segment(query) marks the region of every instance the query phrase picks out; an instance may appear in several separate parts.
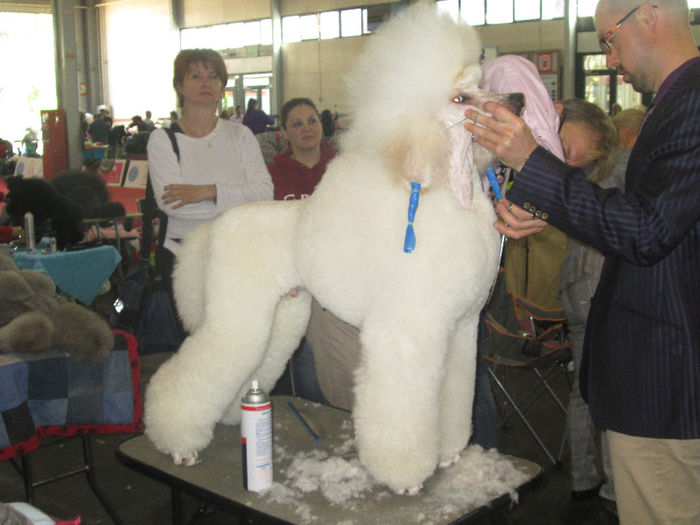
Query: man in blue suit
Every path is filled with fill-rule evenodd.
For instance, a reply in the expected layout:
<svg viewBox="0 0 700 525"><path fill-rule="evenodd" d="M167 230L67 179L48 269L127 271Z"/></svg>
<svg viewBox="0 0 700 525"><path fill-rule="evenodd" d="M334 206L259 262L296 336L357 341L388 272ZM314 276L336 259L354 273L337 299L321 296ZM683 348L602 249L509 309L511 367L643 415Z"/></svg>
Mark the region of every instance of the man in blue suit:
<svg viewBox="0 0 700 525"><path fill-rule="evenodd" d="M465 128L477 142L492 151L504 163L519 172L507 197L496 208L503 222L495 223L500 232L516 239L540 230L546 221L570 235L601 250L606 256L600 282L590 307L580 384L596 424L608 430L620 521L624 524L700 524L700 55L690 29L686 0L657 0L653 3L636 0L599 0L594 21L608 66L617 68L636 91L656 94L628 163L625 191L605 190L585 180L584 173L561 162L536 143L524 122L497 104L485 106L492 116L467 111Z"/></svg>

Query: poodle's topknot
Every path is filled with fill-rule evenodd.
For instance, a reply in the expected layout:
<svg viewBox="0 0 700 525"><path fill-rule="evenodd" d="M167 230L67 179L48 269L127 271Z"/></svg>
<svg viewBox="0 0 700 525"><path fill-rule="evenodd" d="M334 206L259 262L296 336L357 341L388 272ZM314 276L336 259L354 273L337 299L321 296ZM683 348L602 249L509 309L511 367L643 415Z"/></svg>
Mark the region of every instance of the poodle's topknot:
<svg viewBox="0 0 700 525"><path fill-rule="evenodd" d="M405 122L406 117L413 115L419 120L436 115L451 96L456 78L467 67L472 66L478 75L481 49L480 40L475 30L464 22L456 22L449 14L439 12L433 2L422 2L403 10L386 22L369 40L346 80L347 102L354 123L353 128L365 130L370 129L387 130L395 129L397 120Z"/></svg>

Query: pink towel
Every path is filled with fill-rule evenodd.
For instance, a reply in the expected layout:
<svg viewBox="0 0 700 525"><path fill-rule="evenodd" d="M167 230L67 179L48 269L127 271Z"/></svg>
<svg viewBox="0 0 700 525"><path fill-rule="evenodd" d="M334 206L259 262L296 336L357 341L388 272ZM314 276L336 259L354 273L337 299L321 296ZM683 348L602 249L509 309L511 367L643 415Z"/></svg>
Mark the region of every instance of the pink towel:
<svg viewBox="0 0 700 525"><path fill-rule="evenodd" d="M482 89L497 93L508 93L519 92L525 95L525 108L521 117L530 128L536 141L562 160L564 160L563 150L558 133L560 118L534 64L528 60L518 55L503 55L490 61L483 66Z"/></svg>

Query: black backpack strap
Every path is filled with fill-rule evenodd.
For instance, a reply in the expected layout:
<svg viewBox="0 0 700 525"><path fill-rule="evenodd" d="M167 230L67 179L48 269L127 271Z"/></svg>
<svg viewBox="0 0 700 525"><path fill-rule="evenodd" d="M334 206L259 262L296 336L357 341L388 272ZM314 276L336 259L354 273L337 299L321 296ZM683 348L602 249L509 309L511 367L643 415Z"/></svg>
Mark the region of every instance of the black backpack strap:
<svg viewBox="0 0 700 525"><path fill-rule="evenodd" d="M167 230L167 226L168 218L166 213L158 207L152 186L149 173L147 180L145 197L141 207L142 217L142 260L147 261L150 259L150 247L153 241L152 236L152 226L153 220L157 218L159 221L159 228L156 243L157 250L163 246ZM170 139L173 150L179 163L180 157L180 153L175 134L177 132L182 132L181 128L174 122L170 128L163 128ZM160 270L156 267L156 276Z"/></svg>
<svg viewBox="0 0 700 525"><path fill-rule="evenodd" d="M176 155L178 161L179 163L180 157L179 147L176 140L175 133L183 133L177 122L173 122L169 128L164 128L171 141L172 147Z"/></svg>

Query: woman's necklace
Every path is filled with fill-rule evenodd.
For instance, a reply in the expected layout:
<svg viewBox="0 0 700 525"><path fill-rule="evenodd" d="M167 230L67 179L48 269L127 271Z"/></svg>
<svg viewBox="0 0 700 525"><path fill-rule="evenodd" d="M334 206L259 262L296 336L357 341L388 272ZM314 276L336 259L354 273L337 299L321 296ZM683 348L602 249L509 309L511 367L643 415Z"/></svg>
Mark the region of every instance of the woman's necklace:
<svg viewBox="0 0 700 525"><path fill-rule="evenodd" d="M216 116L217 121L214 122L213 130L200 136L198 133L193 133L184 118L180 120L180 127L184 131L186 135L196 139L201 140L206 138L207 140L205 141L207 148L211 148L214 140L216 136L216 127L218 119Z"/></svg>

